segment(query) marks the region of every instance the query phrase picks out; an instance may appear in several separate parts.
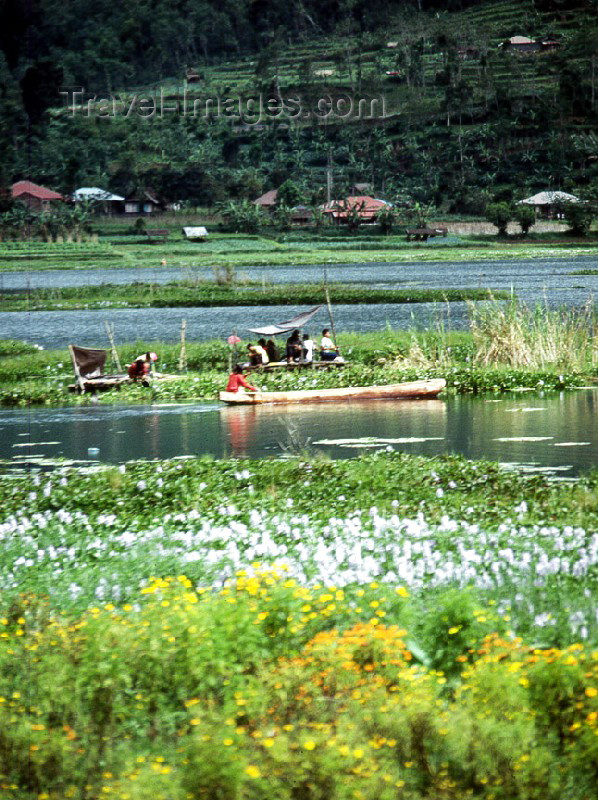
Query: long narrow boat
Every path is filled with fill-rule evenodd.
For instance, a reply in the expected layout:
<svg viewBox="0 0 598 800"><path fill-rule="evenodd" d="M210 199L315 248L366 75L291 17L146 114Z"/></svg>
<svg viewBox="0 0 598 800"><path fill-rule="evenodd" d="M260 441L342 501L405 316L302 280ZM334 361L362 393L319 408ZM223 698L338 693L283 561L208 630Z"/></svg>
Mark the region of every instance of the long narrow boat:
<svg viewBox="0 0 598 800"><path fill-rule="evenodd" d="M442 379L436 379L378 386L337 388L329 389L300 390L281 392L250 392L246 391L232 392L219 392L219 399L228 404L238 404L245 405L271 403L306 403L329 402L356 399L416 399L435 398L446 385L446 381Z"/></svg>

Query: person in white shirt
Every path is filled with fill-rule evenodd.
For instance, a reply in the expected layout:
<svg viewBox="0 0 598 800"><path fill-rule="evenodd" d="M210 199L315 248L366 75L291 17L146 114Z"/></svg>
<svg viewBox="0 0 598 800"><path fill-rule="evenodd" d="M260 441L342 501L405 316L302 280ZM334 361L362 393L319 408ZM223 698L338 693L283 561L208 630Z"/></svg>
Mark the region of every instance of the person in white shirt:
<svg viewBox="0 0 598 800"><path fill-rule="evenodd" d="M320 356L322 361L331 361L336 359L339 355L338 350L332 339L330 337L330 330L325 328L322 332L322 336L320 346Z"/></svg>
<svg viewBox="0 0 598 800"><path fill-rule="evenodd" d="M303 350L303 358L304 362L309 363L313 362L313 357L314 353L315 343L310 337L308 333L305 333L303 336L302 346Z"/></svg>

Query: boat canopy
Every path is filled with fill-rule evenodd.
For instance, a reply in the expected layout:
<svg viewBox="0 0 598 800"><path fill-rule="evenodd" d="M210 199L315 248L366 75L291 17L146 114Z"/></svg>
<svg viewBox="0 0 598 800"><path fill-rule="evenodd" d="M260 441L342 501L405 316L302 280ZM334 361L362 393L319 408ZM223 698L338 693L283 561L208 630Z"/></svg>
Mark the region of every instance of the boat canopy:
<svg viewBox="0 0 598 800"><path fill-rule="evenodd" d="M289 320L272 325L257 329L247 329L252 332L264 336L275 336L281 334L287 333L295 329L304 327L315 315L322 307L322 304L310 310L302 313Z"/></svg>

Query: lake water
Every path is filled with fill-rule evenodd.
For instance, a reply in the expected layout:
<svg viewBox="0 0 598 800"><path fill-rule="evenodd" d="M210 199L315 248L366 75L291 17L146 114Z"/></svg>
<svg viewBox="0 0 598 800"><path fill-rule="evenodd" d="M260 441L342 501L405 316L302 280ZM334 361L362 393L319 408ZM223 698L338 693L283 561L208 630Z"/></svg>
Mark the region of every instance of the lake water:
<svg viewBox="0 0 598 800"><path fill-rule="evenodd" d="M104 321L113 324L117 342L156 341L171 343L179 341L182 318L187 320L187 340L194 341L226 338L235 330L243 339L251 339L250 329L287 319L305 310L305 306L270 306L264 307L237 307L125 309L101 311L35 312L5 312L0 315L0 339L17 339L40 345L46 349L64 347L71 343L86 347L107 347ZM466 303L451 303L449 319L446 304L419 303L415 304L334 305L334 318L337 331L366 332L383 330L387 325L394 329L428 329L443 318L445 329L465 330L469 327ZM312 322L312 333L330 324L328 314L324 306Z"/></svg>
<svg viewBox="0 0 598 800"><path fill-rule="evenodd" d="M117 341L178 341L181 321L187 319L187 337L192 341L227 337L233 330L243 337L250 336L247 329L286 319L305 308L286 306L276 307L127 309L90 311L6 312L0 314L0 338L21 339L48 348L65 346L69 343L102 348L106 345L104 320L113 324ZM481 261L456 263L428 262L327 265L328 281L366 284L373 287L434 288L480 287L512 290L528 304L545 303L551 307L584 305L598 290L598 276L578 276L571 273L582 268L598 268L597 257L580 257L570 260L548 259ZM451 303L448 319L445 304L425 304L334 305L335 321L338 331L367 332L389 327L396 329L427 328L444 316L445 328L464 331L469 325L466 303ZM8 290L107 283L127 283L138 280L160 283L186 278L209 279L214 277L210 268L145 268L139 269L36 271L0 274L0 289ZM324 265L307 267L250 267L239 270L239 277L266 283L318 283L323 280ZM314 323L314 331L329 323L324 309Z"/></svg>
<svg viewBox="0 0 598 800"><path fill-rule="evenodd" d="M98 405L54 409L0 410L0 455L4 468L43 466L57 458L118 463L133 459L153 459L210 454L216 457L277 457L307 449L337 458L349 458L367 450L386 448L428 456L444 453L459 453L470 459L491 459L531 471L544 471L560 477L571 477L598 467L598 388L557 393L516 393L495 398L462 396L419 401L369 401L293 406L228 407L212 402L189 405L107 406Z"/></svg>
<svg viewBox="0 0 598 800"><path fill-rule="evenodd" d="M555 258L484 260L456 262L430 262L347 264L277 267L244 267L237 270L237 279L269 283L322 283L325 271L330 282L365 284L373 287L420 288L484 288L513 290L525 302L532 303L548 301L550 305L578 305L586 302L589 295L598 291L598 275L582 276L571 274L580 269L598 269L598 255L564 259ZM99 283L126 284L139 281L159 284L182 280L214 280L214 271L208 267L158 267L152 268L95 269L11 272L0 273L0 291L94 285Z"/></svg>

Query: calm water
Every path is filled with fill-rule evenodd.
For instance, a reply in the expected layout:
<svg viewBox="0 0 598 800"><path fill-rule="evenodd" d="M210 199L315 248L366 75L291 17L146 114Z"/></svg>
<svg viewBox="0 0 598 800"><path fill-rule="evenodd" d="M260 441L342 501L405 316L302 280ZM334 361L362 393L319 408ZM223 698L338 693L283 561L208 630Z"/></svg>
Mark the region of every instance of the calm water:
<svg viewBox="0 0 598 800"><path fill-rule="evenodd" d="M30 466L60 457L76 460L89 460L88 448L99 448L99 454L91 458L113 463L141 458L152 459L204 454L246 457L279 456L308 447L336 458L350 458L366 450L387 447L415 454L459 453L471 459L489 459L550 472L566 478L598 467L598 389L555 393L521 393L499 398L452 397L425 401L365 401L326 405L272 407L225 407L215 403L145 406L98 406L20 411L0 411L0 457L6 466Z"/></svg>
<svg viewBox="0 0 598 800"><path fill-rule="evenodd" d="M117 341L152 340L178 342L181 319L187 318L187 337L192 341L227 337L234 329L243 337L249 336L247 329L287 318L304 307L283 307L126 309L100 311L6 312L0 314L0 337L21 339L48 348L65 346L70 343L93 347L106 347L104 321L113 322ZM598 290L598 276L579 276L571 274L578 268L598 268L597 257L579 257L572 260L546 259L462 262L449 264L445 262L399 264L331 265L326 267L329 281L360 283L378 287L446 288L480 287L514 290L518 297L530 304L546 303L551 307L584 305ZM159 268L155 269L73 270L9 273L0 274L0 289L34 288L108 283L127 283L138 280L160 283L187 278L208 279L214 277L210 268ZM448 312L443 304L335 306L335 320L338 331L365 332L384 329L387 325L396 329L427 328ZM323 280L324 266L308 267L244 268L238 274L252 280L279 283L317 283ZM465 303L451 303L447 326L454 330L464 330L469 326ZM314 330L319 329L328 322L324 310L314 322Z"/></svg>
<svg viewBox="0 0 598 800"><path fill-rule="evenodd" d="M187 340L194 341L226 338L235 330L242 338L250 339L252 335L248 330L288 319L294 315L306 310L306 306L269 306L264 308L250 307L127 309L103 311L35 312L0 312L0 339L17 339L40 345L46 349L66 346L70 343L86 347L107 347L104 321L113 323L117 342L151 341L178 342L180 338L181 319L187 319ZM388 326L394 329L427 329L448 314L445 304L420 303L416 304L334 305L336 331L366 332L383 330ZM453 330L465 330L468 326L467 307L465 303L450 303L450 318L445 326ZM318 331L330 323L326 308L322 309L313 321L311 331Z"/></svg>
<svg viewBox="0 0 598 800"><path fill-rule="evenodd" d="M548 301L552 305L578 305L586 302L590 294L598 292L598 276L580 276L571 274L578 269L598 269L598 256L580 256L572 259L510 259L491 261L466 261L458 263L433 262L346 264L279 267L244 267L237 271L238 278L267 283L317 283L322 281L326 270L329 281L366 284L375 287L440 288L484 288L514 290L520 298L529 303ZM0 273L0 290L30 289L93 285L100 283L125 284L137 281L163 283L181 280L211 280L215 277L210 267L156 267L158 268L30 271Z"/></svg>

